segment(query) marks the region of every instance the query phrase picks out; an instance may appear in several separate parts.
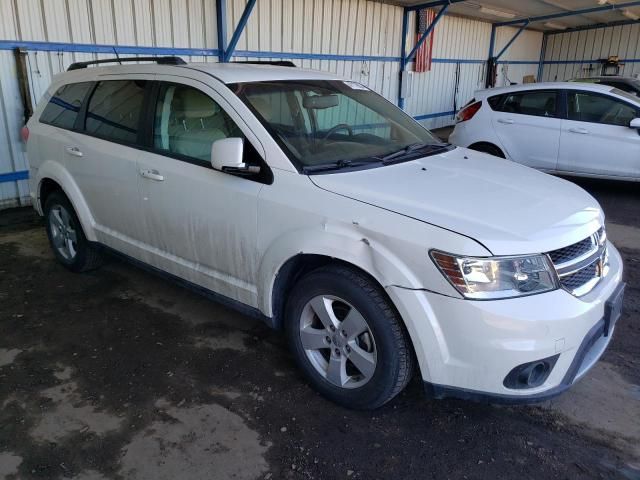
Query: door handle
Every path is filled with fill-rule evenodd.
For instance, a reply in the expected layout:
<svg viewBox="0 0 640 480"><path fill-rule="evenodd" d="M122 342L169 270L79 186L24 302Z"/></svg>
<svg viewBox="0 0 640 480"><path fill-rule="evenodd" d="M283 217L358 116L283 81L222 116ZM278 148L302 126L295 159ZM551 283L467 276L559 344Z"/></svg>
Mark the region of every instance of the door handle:
<svg viewBox="0 0 640 480"><path fill-rule="evenodd" d="M583 134L589 134L589 132L587 129L581 128L571 128L568 130L572 133Z"/></svg>
<svg viewBox="0 0 640 480"><path fill-rule="evenodd" d="M66 152L70 155L78 157L82 157L83 155L82 151L77 147L73 147L69 146L65 148Z"/></svg>
<svg viewBox="0 0 640 480"><path fill-rule="evenodd" d="M500 123L505 124L514 124L514 120L512 119L501 119L503 118L496 120Z"/></svg>
<svg viewBox="0 0 640 480"><path fill-rule="evenodd" d="M142 177L150 179L156 181L164 181L164 176L160 174L158 170L152 169L143 169L139 171Z"/></svg>

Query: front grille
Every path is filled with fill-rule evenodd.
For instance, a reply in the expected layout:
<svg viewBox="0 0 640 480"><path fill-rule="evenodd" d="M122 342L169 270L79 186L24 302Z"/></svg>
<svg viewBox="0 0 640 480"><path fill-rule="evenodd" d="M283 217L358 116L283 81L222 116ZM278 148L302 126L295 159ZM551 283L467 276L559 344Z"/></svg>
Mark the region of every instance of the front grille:
<svg viewBox="0 0 640 480"><path fill-rule="evenodd" d="M558 265L570 261L587 253L594 248L592 237L588 237L583 240L569 246L549 252L549 255L554 264Z"/></svg>
<svg viewBox="0 0 640 480"><path fill-rule="evenodd" d="M606 273L607 255L605 230L603 228L585 239L568 246L547 253L553 263L563 288L576 296L584 295L593 289L600 279Z"/></svg>
<svg viewBox="0 0 640 480"><path fill-rule="evenodd" d="M572 274L567 275L561 279L561 283L564 288L570 291L575 290L583 286L589 282L597 276L597 272L598 266L597 267L597 261L584 268Z"/></svg>

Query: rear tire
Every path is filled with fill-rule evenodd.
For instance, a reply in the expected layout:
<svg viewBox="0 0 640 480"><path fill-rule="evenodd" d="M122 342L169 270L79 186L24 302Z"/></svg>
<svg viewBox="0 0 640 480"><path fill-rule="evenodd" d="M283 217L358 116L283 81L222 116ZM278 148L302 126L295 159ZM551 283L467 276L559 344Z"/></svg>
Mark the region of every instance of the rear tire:
<svg viewBox="0 0 640 480"><path fill-rule="evenodd" d="M359 409L374 409L383 405L402 391L412 377L416 365L409 337L398 314L380 286L367 276L355 269L343 266L332 265L317 269L304 276L294 287L288 300L285 315L285 327L289 345L299 367L310 384L325 397L345 407Z"/></svg>
<svg viewBox="0 0 640 480"><path fill-rule="evenodd" d="M501 158L506 158L504 154L500 148L495 145L488 143L478 143L473 145L469 146L470 149L481 152L485 153Z"/></svg>
<svg viewBox="0 0 640 480"><path fill-rule="evenodd" d="M52 193L47 197L44 208L44 213L47 235L52 249L57 260L66 268L74 272L81 272L94 269L102 265L102 257L95 247L86 239L79 220L68 198L60 190Z"/></svg>

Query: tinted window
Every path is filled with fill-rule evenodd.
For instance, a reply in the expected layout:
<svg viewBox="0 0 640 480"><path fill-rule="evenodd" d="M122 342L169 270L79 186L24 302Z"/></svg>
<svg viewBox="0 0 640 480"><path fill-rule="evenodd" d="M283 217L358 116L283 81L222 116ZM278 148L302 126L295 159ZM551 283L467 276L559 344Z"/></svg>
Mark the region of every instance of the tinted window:
<svg viewBox="0 0 640 480"><path fill-rule="evenodd" d="M629 126L631 120L637 117L636 109L629 105L611 98L605 96L587 92L569 92L568 97L568 113L569 119L574 120L595 123L600 123L623 126Z"/></svg>
<svg viewBox="0 0 640 480"><path fill-rule="evenodd" d="M60 87L51 98L40 117L40 121L44 123L48 123L61 128L72 129L83 101L92 84L90 82L82 83L70 84Z"/></svg>
<svg viewBox="0 0 640 480"><path fill-rule="evenodd" d="M89 103L85 127L87 132L105 138L122 142L131 143L135 142L137 137L139 119L142 107L145 89L147 82L140 80L114 80L100 82L92 95Z"/></svg>
<svg viewBox="0 0 640 480"><path fill-rule="evenodd" d="M232 137L243 137L242 133L233 121L215 101L197 89L188 86L165 83L161 88L155 112L154 131L153 135L155 148L161 150L208 162L211 157L211 144L217 140Z"/></svg>
<svg viewBox="0 0 640 480"><path fill-rule="evenodd" d="M528 92L509 94L506 95L499 110L504 112L536 116L553 117L557 117L557 95L555 91L534 91Z"/></svg>
<svg viewBox="0 0 640 480"><path fill-rule="evenodd" d="M490 106L493 110L498 110L501 102L503 98L503 96L499 95L497 96L489 97L487 100Z"/></svg>

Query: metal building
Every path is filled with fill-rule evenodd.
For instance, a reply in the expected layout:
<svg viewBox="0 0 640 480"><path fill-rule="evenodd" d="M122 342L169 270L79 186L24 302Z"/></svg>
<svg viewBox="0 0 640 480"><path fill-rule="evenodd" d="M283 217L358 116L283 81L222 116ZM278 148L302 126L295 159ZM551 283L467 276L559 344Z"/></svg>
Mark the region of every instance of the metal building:
<svg viewBox="0 0 640 480"><path fill-rule="evenodd" d="M238 59L293 60L298 66L330 71L361 82L398 104L429 129L453 124L456 111L472 97L474 91L485 86L524 82L525 78L541 80L562 80L599 70L602 57L619 56L624 75L640 73L640 26L638 22L638 1L626 2L579 0L478 1L450 0L419 1L317 0L0 0L0 208L28 203L27 179L28 167L19 133L29 104L38 102L54 74L65 70L73 61L120 56L179 54L190 61L232 61ZM421 73L411 71L418 41L432 41L429 70ZM431 8L435 16L424 35L416 35L417 11Z"/></svg>

